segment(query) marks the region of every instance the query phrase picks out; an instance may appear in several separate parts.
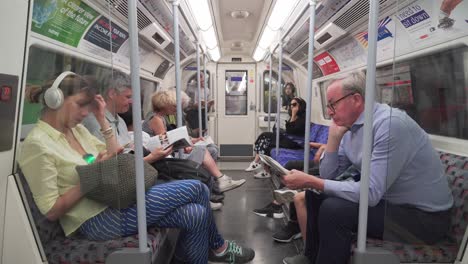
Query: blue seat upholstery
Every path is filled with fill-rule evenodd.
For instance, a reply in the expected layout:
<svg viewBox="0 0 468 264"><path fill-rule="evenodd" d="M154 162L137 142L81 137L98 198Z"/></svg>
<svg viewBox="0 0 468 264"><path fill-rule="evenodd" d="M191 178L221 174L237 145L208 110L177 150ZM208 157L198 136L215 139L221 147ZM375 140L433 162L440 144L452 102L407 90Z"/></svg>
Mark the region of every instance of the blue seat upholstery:
<svg viewBox="0 0 468 264"><path fill-rule="evenodd" d="M304 149L294 149L296 150L291 149L279 148L279 152L277 155L275 147L270 153L271 157L277 161L283 166L290 160L304 160ZM328 139L328 126L325 126L311 123L310 128L310 134L309 141L312 142L322 143L326 144ZM304 138L302 137L287 135L287 137L293 140L300 145L304 145ZM311 149L310 154L310 159L313 159L317 149Z"/></svg>

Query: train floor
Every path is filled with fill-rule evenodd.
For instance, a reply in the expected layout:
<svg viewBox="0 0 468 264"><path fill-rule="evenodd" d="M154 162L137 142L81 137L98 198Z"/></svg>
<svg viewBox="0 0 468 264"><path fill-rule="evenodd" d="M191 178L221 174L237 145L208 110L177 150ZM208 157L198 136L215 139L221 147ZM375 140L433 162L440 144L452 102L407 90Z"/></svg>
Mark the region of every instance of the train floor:
<svg viewBox="0 0 468 264"><path fill-rule="evenodd" d="M256 208L261 208L271 202L272 196L272 181L269 179L255 179L252 172L246 172L241 169L246 167L248 163L240 163L236 166L231 164L224 164L220 166L223 172L235 179L239 179L243 178L247 180L243 186L225 193L224 205L220 211L215 211L214 216L220 232L226 239L235 241L253 248L256 254L255 259L250 263L269 263L267 264L282 263L283 257L296 255L302 248L302 243L299 239L289 243L281 243L275 242L272 238L273 234L286 224L288 218L275 219L263 217L254 214L252 210Z"/></svg>

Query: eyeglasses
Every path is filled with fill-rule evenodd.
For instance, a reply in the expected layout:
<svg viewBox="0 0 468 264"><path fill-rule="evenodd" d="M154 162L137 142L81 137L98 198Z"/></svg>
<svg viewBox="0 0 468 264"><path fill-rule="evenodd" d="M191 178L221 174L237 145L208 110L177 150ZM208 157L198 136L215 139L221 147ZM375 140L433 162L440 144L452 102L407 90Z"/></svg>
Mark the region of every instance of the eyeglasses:
<svg viewBox="0 0 468 264"><path fill-rule="evenodd" d="M295 107L299 104L295 103L291 103L290 105L291 107Z"/></svg>
<svg viewBox="0 0 468 264"><path fill-rule="evenodd" d="M342 97L338 99L334 102L332 103L330 102L325 106L333 112L336 112L336 107L339 102L348 97L355 94L356 93L350 93L346 95L345 95Z"/></svg>

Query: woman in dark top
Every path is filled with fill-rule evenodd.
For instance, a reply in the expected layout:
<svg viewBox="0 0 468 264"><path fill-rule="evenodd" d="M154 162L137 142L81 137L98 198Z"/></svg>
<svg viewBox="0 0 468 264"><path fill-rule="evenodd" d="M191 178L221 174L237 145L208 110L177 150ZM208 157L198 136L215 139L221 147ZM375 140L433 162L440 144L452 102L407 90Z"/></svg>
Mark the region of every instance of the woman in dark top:
<svg viewBox="0 0 468 264"><path fill-rule="evenodd" d="M286 122L286 134L290 135L301 136L303 137L305 133L305 118L306 102L301 98L295 96L290 103L288 113L290 117ZM272 132L265 132L259 135L255 143L254 149L256 153L255 159L250 164L246 171L253 171L261 167L259 161L260 159L259 154L269 155L270 151L276 146L276 130L274 127ZM293 149L299 149L303 147L290 139L284 134L280 132L280 138L279 147ZM266 178L270 177L270 174L264 171L261 171L254 175L255 178Z"/></svg>
<svg viewBox="0 0 468 264"><path fill-rule="evenodd" d="M293 83L289 82L287 82L283 90L282 99L282 107L287 110L291 109L290 108L290 104L292 100L295 96L296 89Z"/></svg>

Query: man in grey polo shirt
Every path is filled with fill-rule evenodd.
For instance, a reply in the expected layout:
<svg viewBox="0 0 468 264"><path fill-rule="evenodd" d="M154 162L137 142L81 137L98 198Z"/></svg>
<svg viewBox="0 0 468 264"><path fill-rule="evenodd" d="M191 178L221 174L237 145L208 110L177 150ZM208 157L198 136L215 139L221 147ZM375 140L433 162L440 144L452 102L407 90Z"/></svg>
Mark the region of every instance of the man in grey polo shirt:
<svg viewBox="0 0 468 264"><path fill-rule="evenodd" d="M380 238L410 242L421 241L427 243L434 243L443 238L449 227L450 209L453 204L453 199L437 153L432 146L428 136L422 128L404 112L384 104L374 103L373 136L369 185L368 237ZM302 199L302 208L300 196L296 198L299 222L306 226L306 242L304 255L284 259L283 263L347 263L350 256L350 247L357 231L360 182L332 180L351 165L361 169L362 157L365 86L365 74L359 72L351 74L344 78L330 81L327 90L327 111L334 121L330 127L327 147L320 164L320 176L312 176L296 170L285 176L283 182L290 188L311 188L321 191L321 194L307 190ZM387 223L398 228L398 234L387 228Z"/></svg>

